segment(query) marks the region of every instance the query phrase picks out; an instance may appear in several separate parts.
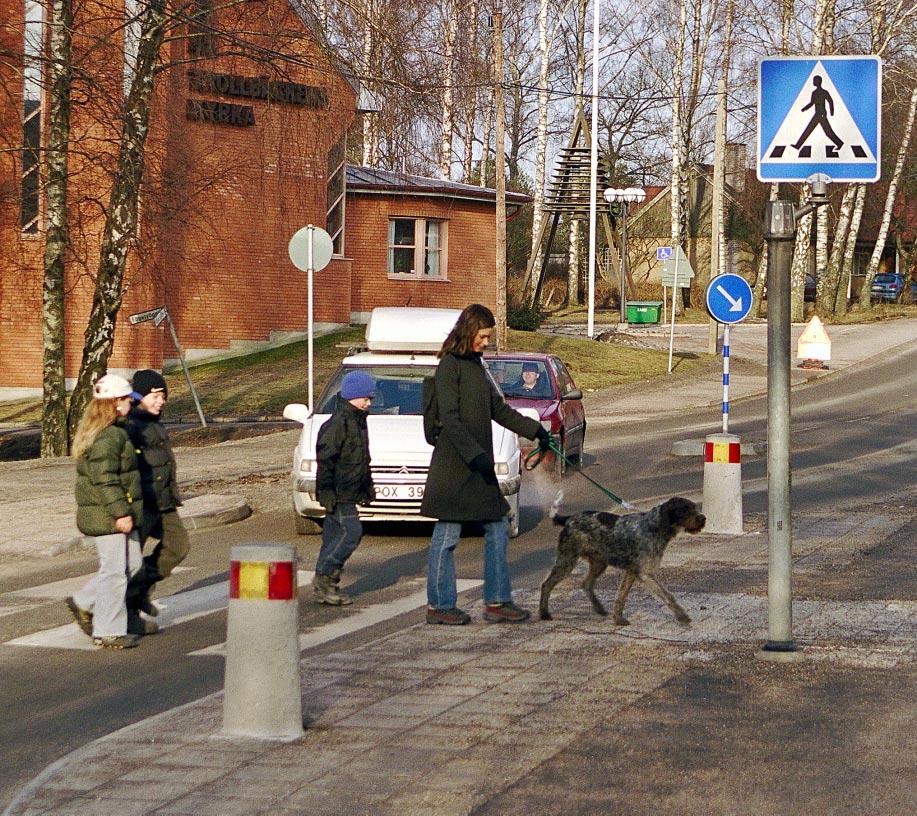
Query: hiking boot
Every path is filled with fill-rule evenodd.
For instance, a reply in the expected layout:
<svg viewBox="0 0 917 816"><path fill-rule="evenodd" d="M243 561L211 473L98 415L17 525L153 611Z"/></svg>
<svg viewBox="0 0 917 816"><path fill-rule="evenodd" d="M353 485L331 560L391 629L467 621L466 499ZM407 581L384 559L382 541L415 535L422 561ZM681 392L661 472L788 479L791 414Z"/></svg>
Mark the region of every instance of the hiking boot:
<svg viewBox="0 0 917 816"><path fill-rule="evenodd" d="M345 594L338 591L337 583L340 579L340 573L338 573L337 582L332 575L324 575L317 573L313 577L312 585L315 603L332 605L337 606L353 604L352 598Z"/></svg>
<svg viewBox="0 0 917 816"><path fill-rule="evenodd" d="M144 619L137 613L129 612L128 611L127 634L140 636L156 634L159 630L158 626L155 622Z"/></svg>
<svg viewBox="0 0 917 816"><path fill-rule="evenodd" d="M513 623L518 623L526 621L531 615L530 611L519 607L511 602L497 604L486 604L483 617L485 621L492 623L498 623L502 622Z"/></svg>
<svg viewBox="0 0 917 816"><path fill-rule="evenodd" d="M467 613L457 608L438 609L428 607L426 611L426 623L431 624L454 625L465 625L469 623L471 619Z"/></svg>
<svg viewBox="0 0 917 816"><path fill-rule="evenodd" d="M66 597L65 602L79 628L88 636L92 638L93 632L93 613L78 606L72 597Z"/></svg>
<svg viewBox="0 0 917 816"><path fill-rule="evenodd" d="M150 617L157 617L159 613L159 608L151 600L149 596L149 591L145 591L142 595L137 598L136 603L136 607L138 611L143 613Z"/></svg>
<svg viewBox="0 0 917 816"><path fill-rule="evenodd" d="M96 646L107 649L119 650L132 648L138 645L140 638L137 634L126 634L119 636L110 636L94 637L93 642Z"/></svg>

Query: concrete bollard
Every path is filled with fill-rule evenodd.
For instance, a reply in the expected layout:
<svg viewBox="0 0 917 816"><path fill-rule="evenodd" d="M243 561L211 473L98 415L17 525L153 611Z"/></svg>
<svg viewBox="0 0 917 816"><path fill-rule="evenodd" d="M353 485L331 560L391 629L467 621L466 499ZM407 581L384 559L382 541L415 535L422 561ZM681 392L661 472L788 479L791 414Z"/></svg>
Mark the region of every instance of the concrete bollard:
<svg viewBox="0 0 917 816"><path fill-rule="evenodd" d="M705 532L725 534L743 534L743 515L740 453L741 449L740 438L736 435L720 433L708 435L705 442L703 489L703 511L706 518Z"/></svg>
<svg viewBox="0 0 917 816"><path fill-rule="evenodd" d="M287 545L253 544L232 547L231 555L224 692L223 733L228 735L283 740L293 740L303 735L298 628L298 604L296 559L294 547Z"/></svg>

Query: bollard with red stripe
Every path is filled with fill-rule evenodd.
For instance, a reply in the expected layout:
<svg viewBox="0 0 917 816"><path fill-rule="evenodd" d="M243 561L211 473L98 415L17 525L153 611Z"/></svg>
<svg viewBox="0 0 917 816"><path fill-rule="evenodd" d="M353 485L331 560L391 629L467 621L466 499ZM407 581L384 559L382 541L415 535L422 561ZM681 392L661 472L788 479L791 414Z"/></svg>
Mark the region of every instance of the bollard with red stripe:
<svg viewBox="0 0 917 816"><path fill-rule="evenodd" d="M705 443L703 494L703 509L706 519L705 532L727 534L743 534L743 517L741 475L741 442L738 436L723 433L707 435Z"/></svg>
<svg viewBox="0 0 917 816"><path fill-rule="evenodd" d="M253 544L232 547L230 557L223 723L223 734L279 740L293 740L303 735L302 718L296 556L294 548L288 545Z"/></svg>

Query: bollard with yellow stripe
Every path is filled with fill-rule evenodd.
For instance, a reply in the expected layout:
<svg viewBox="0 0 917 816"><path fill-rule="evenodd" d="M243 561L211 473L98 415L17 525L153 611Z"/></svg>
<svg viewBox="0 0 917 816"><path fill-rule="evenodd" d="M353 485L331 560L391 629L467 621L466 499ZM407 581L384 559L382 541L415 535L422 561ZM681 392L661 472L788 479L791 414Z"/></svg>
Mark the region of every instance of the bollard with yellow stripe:
<svg viewBox="0 0 917 816"><path fill-rule="evenodd" d="M720 433L708 435L705 442L703 489L703 510L707 520L704 531L708 533L735 534L743 534L743 516L741 474L741 442L738 436Z"/></svg>
<svg viewBox="0 0 917 816"><path fill-rule="evenodd" d="M296 576L296 553L291 545L252 544L233 547L230 554L229 595L224 693L223 734L277 740L292 740L303 734L298 626L299 610Z"/></svg>

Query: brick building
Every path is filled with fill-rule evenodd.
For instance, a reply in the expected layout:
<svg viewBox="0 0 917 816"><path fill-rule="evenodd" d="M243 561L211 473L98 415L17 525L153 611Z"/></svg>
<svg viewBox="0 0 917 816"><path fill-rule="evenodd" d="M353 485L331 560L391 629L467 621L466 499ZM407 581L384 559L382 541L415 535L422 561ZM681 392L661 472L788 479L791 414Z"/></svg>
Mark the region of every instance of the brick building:
<svg viewBox="0 0 917 816"><path fill-rule="evenodd" d="M286 246L293 233L307 223L323 225L333 237L336 252L328 267L316 276L314 314L318 324L335 325L361 319L374 305L462 305L473 299L494 305L494 191L403 176L395 190L396 175L351 168L352 188L347 191L346 135L360 110L360 93L313 34L315 28L296 0L262 0L233 5L194 0L191 21L169 33L156 82L136 235L132 244L110 367L119 370L161 366L176 354L167 330L149 323L130 327L125 316L161 305L167 305L183 347L197 358L301 332L307 318L305 277L290 264ZM37 392L42 382L42 313L45 204L41 186L48 111L43 43L48 35L38 0L0 0L0 49L21 59L0 61L0 397ZM69 383L78 373L115 160L125 91L129 87L131 43L124 7L136 8L136 0L89 0L79 6L73 60L79 68L74 83L68 185L70 236L66 284L66 374Z"/></svg>

